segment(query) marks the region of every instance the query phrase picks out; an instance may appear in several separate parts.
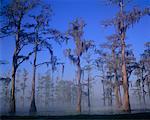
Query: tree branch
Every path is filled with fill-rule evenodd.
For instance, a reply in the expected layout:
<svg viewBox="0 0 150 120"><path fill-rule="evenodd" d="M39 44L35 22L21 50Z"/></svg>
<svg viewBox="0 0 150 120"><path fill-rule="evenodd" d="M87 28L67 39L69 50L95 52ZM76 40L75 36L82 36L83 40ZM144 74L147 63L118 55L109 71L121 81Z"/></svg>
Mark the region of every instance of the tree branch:
<svg viewBox="0 0 150 120"><path fill-rule="evenodd" d="M43 65L46 65L44 64L48 65L53 63L51 62L41 62L43 63L36 64L36 67Z"/></svg>
<svg viewBox="0 0 150 120"><path fill-rule="evenodd" d="M26 60L28 60L30 56L35 52L34 51L30 52L27 56L18 56L17 59L22 58L22 59L17 65L17 67Z"/></svg>

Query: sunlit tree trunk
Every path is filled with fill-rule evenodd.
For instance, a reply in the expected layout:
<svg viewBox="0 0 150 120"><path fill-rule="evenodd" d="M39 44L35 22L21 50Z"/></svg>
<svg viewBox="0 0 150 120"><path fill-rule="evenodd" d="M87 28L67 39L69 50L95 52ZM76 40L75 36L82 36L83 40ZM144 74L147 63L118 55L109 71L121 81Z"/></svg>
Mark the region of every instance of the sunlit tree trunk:
<svg viewBox="0 0 150 120"><path fill-rule="evenodd" d="M124 25L124 20L121 20L120 26L119 26L120 28L119 33L120 31L121 43L121 52L122 56L121 54L122 58L122 72L123 84L124 96L123 107L124 111L129 112L131 111L129 97L129 90L128 86L127 71L126 67L125 52L125 29L126 29ZM124 3L123 5L123 0L120 0L120 9L121 17L123 17L123 7Z"/></svg>
<svg viewBox="0 0 150 120"><path fill-rule="evenodd" d="M81 99L82 95L81 84L81 70L80 63L80 59L78 56L77 70L77 80L78 84L77 89L77 112L79 112L80 114L81 110Z"/></svg>
<svg viewBox="0 0 150 120"><path fill-rule="evenodd" d="M120 84L118 87L119 97L120 101L119 99L120 102L121 107L122 105L122 100L120 88Z"/></svg>
<svg viewBox="0 0 150 120"><path fill-rule="evenodd" d="M122 34L122 68L123 82L124 97L123 105L124 109L124 110L129 112L130 111L131 111L130 107L129 94L128 82L127 77L126 65L125 58L125 45L124 38L124 34Z"/></svg>
<svg viewBox="0 0 150 120"><path fill-rule="evenodd" d="M122 68L123 82L124 97L123 105L124 109L124 110L129 112L130 111L130 107L129 94L128 82L127 77L126 65L125 60L125 46L124 37L124 33L122 36Z"/></svg>

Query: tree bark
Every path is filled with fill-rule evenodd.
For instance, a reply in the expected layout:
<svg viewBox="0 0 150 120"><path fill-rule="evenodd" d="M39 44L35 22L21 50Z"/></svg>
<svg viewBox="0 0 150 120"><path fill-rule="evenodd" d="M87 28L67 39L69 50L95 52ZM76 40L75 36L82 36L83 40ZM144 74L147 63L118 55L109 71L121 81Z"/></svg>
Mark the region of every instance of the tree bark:
<svg viewBox="0 0 150 120"><path fill-rule="evenodd" d="M81 70L80 63L80 59L78 56L77 70L78 71L77 74L78 72L77 76L77 80L78 84L77 89L77 112L81 113L81 99L82 95L81 84Z"/></svg>
<svg viewBox="0 0 150 120"><path fill-rule="evenodd" d="M128 86L127 71L126 67L125 52L125 35L126 29L124 25L124 21L123 19L119 22L121 22L119 26L120 31L119 29L119 31L121 39L121 52L122 56L121 54L122 58L122 72L123 84L124 96L123 107L124 111L129 112L131 111L129 97L129 90ZM123 17L123 9L124 3L123 5L123 0L120 0L120 9L121 17Z"/></svg>
<svg viewBox="0 0 150 120"><path fill-rule="evenodd" d="M129 112L131 111L129 97L129 91L128 84L127 73L126 69L125 54L125 46L124 37L122 40L122 68L123 82L124 97L124 100L123 105L124 111Z"/></svg>
<svg viewBox="0 0 150 120"><path fill-rule="evenodd" d="M14 53L13 56L12 71L12 78L11 93L11 97L10 101L11 99L10 104L10 112L14 114L16 111L16 106L15 91L15 84L16 72L18 67L17 62L18 51L19 45L19 38L20 26L18 26L18 30L16 34L15 47Z"/></svg>
<svg viewBox="0 0 150 120"><path fill-rule="evenodd" d="M12 79L11 92L11 100L10 104L11 104L10 108L10 112L13 113L17 112L16 111L16 107L15 94L15 81L16 69L15 64L13 61L12 70Z"/></svg>

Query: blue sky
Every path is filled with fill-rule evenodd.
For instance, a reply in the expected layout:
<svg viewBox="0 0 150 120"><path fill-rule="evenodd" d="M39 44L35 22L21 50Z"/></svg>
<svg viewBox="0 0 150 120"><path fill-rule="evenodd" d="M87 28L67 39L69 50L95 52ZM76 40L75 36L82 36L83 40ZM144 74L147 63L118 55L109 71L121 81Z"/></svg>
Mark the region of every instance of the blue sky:
<svg viewBox="0 0 150 120"><path fill-rule="evenodd" d="M106 41L106 36L109 35L113 34L114 32L112 28L108 28L106 29L101 26L101 22L104 20L109 19L115 16L115 15L118 10L117 6L113 5L114 6L106 5L104 1L105 0L46 0L45 2L51 4L53 10L53 14L51 23L51 27L56 28L61 31L64 32L68 29L69 23L73 20L78 17L83 19L87 25L85 28L84 38L88 40L90 39L94 40L97 45ZM126 42L132 44L134 52L137 58L139 58L139 56L142 52L144 48L144 43L148 41L150 41L150 17L146 16L141 19L140 22L134 25L133 28L130 28L127 33L127 38ZM14 48L14 41L13 37L8 37L10 38L0 39L0 59L3 60L7 60L9 61L9 65L4 66L4 65L1 66L0 75L5 74L1 71L6 71L11 70L11 66L12 56ZM54 44L54 46L55 54L66 63L65 68L66 66L65 77L67 79L71 79L74 73L74 66L70 64L70 63L67 58L64 57L63 52L64 49L69 47L73 47L72 41L70 44L61 46ZM130 5L126 8L130 10L133 6L137 6L141 7L141 8L150 6L150 0L135 0L128 4ZM48 59L47 52L41 52L43 53L39 53L39 62L44 61ZM20 67L24 67L29 68L29 71L32 71L31 66L28 62L26 62ZM43 69L47 69L44 66L39 69L39 72L43 72ZM29 51L30 47L28 47L22 52L26 53L25 52ZM31 62L32 60L32 56L30 60Z"/></svg>

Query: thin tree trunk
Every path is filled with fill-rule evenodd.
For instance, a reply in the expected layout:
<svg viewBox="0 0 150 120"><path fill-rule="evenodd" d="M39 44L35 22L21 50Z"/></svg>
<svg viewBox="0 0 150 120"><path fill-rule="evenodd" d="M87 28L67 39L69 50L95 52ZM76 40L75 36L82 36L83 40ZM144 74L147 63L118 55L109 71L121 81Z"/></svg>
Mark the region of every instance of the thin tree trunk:
<svg viewBox="0 0 150 120"><path fill-rule="evenodd" d="M140 108L142 104L140 103L142 103L141 100L141 87L139 86L138 94L139 102Z"/></svg>
<svg viewBox="0 0 150 120"><path fill-rule="evenodd" d="M16 69L14 64L13 62L12 71L12 80L11 93L11 102L10 105L11 103L10 110L11 108L10 112L12 113L15 113L16 112L16 108L15 95L15 81Z"/></svg>
<svg viewBox="0 0 150 120"><path fill-rule="evenodd" d="M90 104L90 77L88 72L88 108L90 113L91 102Z"/></svg>
<svg viewBox="0 0 150 120"><path fill-rule="evenodd" d="M106 106L106 94L105 90L104 83L102 83L103 87L103 105Z"/></svg>
<svg viewBox="0 0 150 120"><path fill-rule="evenodd" d="M112 98L112 85L109 90L111 91L109 91L110 99L110 106L112 106L112 101L113 103ZM112 84L111 80L110 78L110 81Z"/></svg>
<svg viewBox="0 0 150 120"><path fill-rule="evenodd" d="M105 73L104 72L104 68L103 63L101 67L102 69L103 80L102 84L103 88L103 105L106 106L106 92L104 84Z"/></svg>
<svg viewBox="0 0 150 120"><path fill-rule="evenodd" d="M37 40L36 42L35 45L36 43L35 48L34 57L33 70L33 74L32 85L32 89L31 102L30 109L30 113L36 113L37 109L36 110L35 97L35 83L36 71L36 67L37 53Z"/></svg>
<svg viewBox="0 0 150 120"><path fill-rule="evenodd" d="M19 37L20 25L18 28L18 32L16 34L15 48L13 56L12 71L12 80L11 93L10 110L11 113L15 113L16 111L16 106L15 91L15 82L17 67L18 67L17 64L17 57L16 59L17 55L17 51L18 49L16 48L19 48L19 41L18 43L19 39Z"/></svg>
<svg viewBox="0 0 150 120"><path fill-rule="evenodd" d="M77 70L78 71L77 78L78 85L77 88L77 112L81 113L81 99L82 95L81 84L81 70L80 63L80 59L78 56Z"/></svg>
<svg viewBox="0 0 150 120"><path fill-rule="evenodd" d="M142 93L143 97L144 109L146 106L145 94L145 90L144 87L145 87L143 74L144 72L144 67L143 69L144 65L143 64L142 69Z"/></svg>
<svg viewBox="0 0 150 120"><path fill-rule="evenodd" d="M24 98L25 94L25 81L24 79L23 86L23 97L22 101L23 105L22 103L22 108L24 111L24 102L25 96Z"/></svg>

